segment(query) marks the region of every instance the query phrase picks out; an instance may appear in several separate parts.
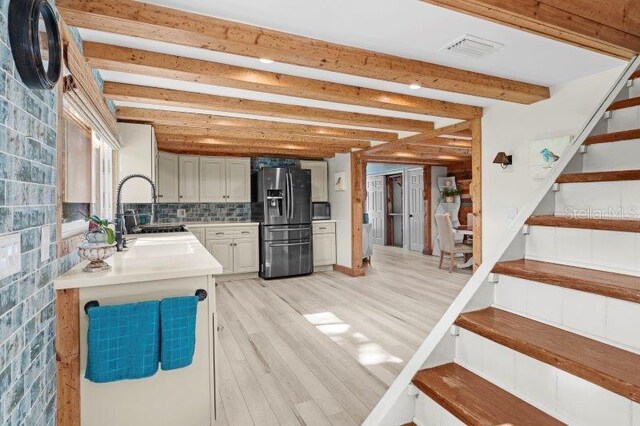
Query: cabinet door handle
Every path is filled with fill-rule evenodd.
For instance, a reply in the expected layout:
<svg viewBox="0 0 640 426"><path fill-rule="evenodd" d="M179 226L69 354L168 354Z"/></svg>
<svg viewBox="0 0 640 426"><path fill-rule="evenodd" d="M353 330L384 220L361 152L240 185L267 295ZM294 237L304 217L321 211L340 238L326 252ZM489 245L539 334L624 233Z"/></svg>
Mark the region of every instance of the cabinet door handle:
<svg viewBox="0 0 640 426"><path fill-rule="evenodd" d="M215 235L224 235L224 232L216 232Z"/></svg>
<svg viewBox="0 0 640 426"><path fill-rule="evenodd" d="M163 195L157 195L158 198L163 198Z"/></svg>
<svg viewBox="0 0 640 426"><path fill-rule="evenodd" d="M325 228L327 227L321 227L318 229L323 230L327 229Z"/></svg>
<svg viewBox="0 0 640 426"><path fill-rule="evenodd" d="M250 234L250 232L248 231L242 231L242 234Z"/></svg>
<svg viewBox="0 0 640 426"><path fill-rule="evenodd" d="M183 195L179 195L180 200L181 199L184 198Z"/></svg>

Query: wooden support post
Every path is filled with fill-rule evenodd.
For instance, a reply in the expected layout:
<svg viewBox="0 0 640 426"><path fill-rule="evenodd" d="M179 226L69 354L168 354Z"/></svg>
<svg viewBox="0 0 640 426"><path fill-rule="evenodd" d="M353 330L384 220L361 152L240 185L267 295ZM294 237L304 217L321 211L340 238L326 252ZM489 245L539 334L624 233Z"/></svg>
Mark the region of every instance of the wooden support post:
<svg viewBox="0 0 640 426"><path fill-rule="evenodd" d="M432 207L432 193L431 188L432 182L431 178L432 174L432 166L424 166L423 171L423 190L424 212L424 236L423 253L427 255L432 255L433 251L432 242L432 229L431 225L432 221L431 217Z"/></svg>
<svg viewBox="0 0 640 426"><path fill-rule="evenodd" d="M363 171L364 165L363 156L361 152L356 151L351 154L351 177L352 203L352 227L351 231L352 243L352 268L355 275L364 275L365 271L363 267L362 250L362 226L364 214L364 210L363 205L364 201L365 183L363 180Z"/></svg>
<svg viewBox="0 0 640 426"><path fill-rule="evenodd" d="M56 295L56 361L57 383L57 424L61 426L80 426L80 350L79 345L80 341L79 332L79 289L69 289L67 290L57 290Z"/></svg>
<svg viewBox="0 0 640 426"><path fill-rule="evenodd" d="M472 121L471 131L472 129L472 181L470 186L470 190L473 206L473 215L474 219L473 228L474 233L473 238L473 247L474 271L482 262L482 142L482 136L481 119L476 119Z"/></svg>

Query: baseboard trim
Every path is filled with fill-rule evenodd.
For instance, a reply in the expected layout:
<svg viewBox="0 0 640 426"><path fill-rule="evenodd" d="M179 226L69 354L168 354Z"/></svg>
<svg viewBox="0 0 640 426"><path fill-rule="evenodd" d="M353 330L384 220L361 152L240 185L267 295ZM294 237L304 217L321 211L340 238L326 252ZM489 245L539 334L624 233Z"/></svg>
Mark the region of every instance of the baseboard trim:
<svg viewBox="0 0 640 426"><path fill-rule="evenodd" d="M366 274L366 269L361 267L362 268L353 268L342 265L336 264L334 265L333 266L333 270L344 274L353 277L358 277L365 276Z"/></svg>
<svg viewBox="0 0 640 426"><path fill-rule="evenodd" d="M257 272L253 273L244 273L234 274L220 275L216 275L215 278L216 282L224 282L240 280L257 278L259 277Z"/></svg>

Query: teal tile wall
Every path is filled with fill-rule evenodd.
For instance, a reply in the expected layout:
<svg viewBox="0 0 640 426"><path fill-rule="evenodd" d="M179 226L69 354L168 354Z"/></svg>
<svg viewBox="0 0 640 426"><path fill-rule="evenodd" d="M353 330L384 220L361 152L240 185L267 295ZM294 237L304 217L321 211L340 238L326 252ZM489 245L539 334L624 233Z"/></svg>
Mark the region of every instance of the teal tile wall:
<svg viewBox="0 0 640 426"><path fill-rule="evenodd" d="M58 260L56 256L56 172L55 168L56 148L56 103L55 92L37 92L27 89L22 83L15 69L8 42L7 25L8 0L0 0L0 234L21 233L22 271L14 275L0 280L0 425L55 425L55 360L54 339L55 331L53 282L58 272ZM51 238L45 242L50 258L41 262L41 232L48 228Z"/></svg>

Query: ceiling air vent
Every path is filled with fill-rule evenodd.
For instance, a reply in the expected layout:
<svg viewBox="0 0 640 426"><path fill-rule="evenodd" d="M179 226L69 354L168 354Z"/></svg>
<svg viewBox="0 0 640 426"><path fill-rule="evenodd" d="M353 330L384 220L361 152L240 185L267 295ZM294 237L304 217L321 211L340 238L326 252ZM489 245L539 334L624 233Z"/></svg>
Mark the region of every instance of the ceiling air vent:
<svg viewBox="0 0 640 426"><path fill-rule="evenodd" d="M476 58L481 58L487 56L500 49L505 46L503 44L480 38L469 35L465 35L451 43L443 48L442 50L461 56Z"/></svg>

